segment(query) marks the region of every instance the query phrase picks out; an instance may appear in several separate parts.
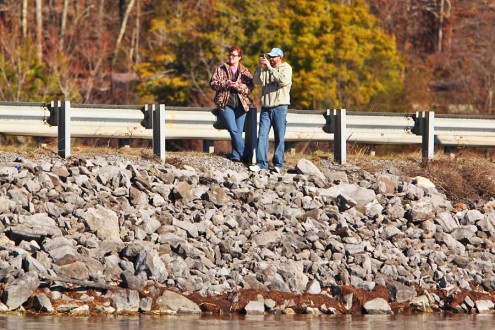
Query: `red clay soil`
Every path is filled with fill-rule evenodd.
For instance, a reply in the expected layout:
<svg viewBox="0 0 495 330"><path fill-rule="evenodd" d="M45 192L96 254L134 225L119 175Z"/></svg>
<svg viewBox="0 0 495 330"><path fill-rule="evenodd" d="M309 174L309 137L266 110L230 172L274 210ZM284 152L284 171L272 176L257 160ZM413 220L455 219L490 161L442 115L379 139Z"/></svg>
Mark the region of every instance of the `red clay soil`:
<svg viewBox="0 0 495 330"><path fill-rule="evenodd" d="M256 301L260 295L265 299L271 299L275 301L277 306L284 305L291 308L297 313L303 313L307 307L320 308L323 304L328 308L334 308L341 313L361 313L363 304L368 301L378 297L382 298L388 301L389 297L387 288L383 286L377 286L370 292L362 289L358 289L351 286L342 286L339 296L343 297L349 294L353 293L353 302L351 311L346 311L343 304L339 299L335 300L327 294L298 294L275 291L250 290L241 290L237 292L226 294L206 296L202 296L198 293L191 294L187 297L200 306L203 312L216 313L241 313L249 301Z"/></svg>
<svg viewBox="0 0 495 330"><path fill-rule="evenodd" d="M207 296L204 297L197 293L192 294L187 297L199 305L203 312L216 313L241 313L246 305L251 301L257 301L259 295L266 299L271 299L276 302L277 307L283 305L291 308L297 313L301 313L308 307L320 308L323 304L328 308L334 308L342 312L344 311L342 304L329 296L324 294L316 294L318 295L307 294L295 295L297 294L275 291L265 291L248 289L226 294Z"/></svg>

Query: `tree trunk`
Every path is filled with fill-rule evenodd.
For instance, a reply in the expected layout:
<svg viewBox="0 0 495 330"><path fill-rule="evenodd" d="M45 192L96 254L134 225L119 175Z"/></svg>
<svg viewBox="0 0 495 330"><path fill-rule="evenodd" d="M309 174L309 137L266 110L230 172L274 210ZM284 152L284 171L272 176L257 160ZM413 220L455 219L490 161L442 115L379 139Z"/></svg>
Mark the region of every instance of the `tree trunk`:
<svg viewBox="0 0 495 330"><path fill-rule="evenodd" d="M99 3L98 7L97 22L97 27L98 31L102 31L104 14L104 8L105 0L100 0Z"/></svg>
<svg viewBox="0 0 495 330"><path fill-rule="evenodd" d="M119 0L119 13L120 21L122 22L124 20L125 14L125 2L127 1L123 0Z"/></svg>
<svg viewBox="0 0 495 330"><path fill-rule="evenodd" d="M27 14L28 0L22 0L21 16L21 20L22 36L25 37L26 37L27 33Z"/></svg>
<svg viewBox="0 0 495 330"><path fill-rule="evenodd" d="M60 30L60 48L63 52L64 46L64 42L66 30L66 25L68 12L69 4L69 0L64 0L63 8L62 13L61 23Z"/></svg>
<svg viewBox="0 0 495 330"><path fill-rule="evenodd" d="M438 53L441 53L442 51L442 46L443 30L442 32L443 24L443 20L444 0L440 0L439 20L438 35L438 40L437 49Z"/></svg>
<svg viewBox="0 0 495 330"><path fill-rule="evenodd" d="M43 25L42 4L42 0L36 0L36 30L37 50L38 61L42 62L43 48Z"/></svg>
<svg viewBox="0 0 495 330"><path fill-rule="evenodd" d="M142 1L138 0L137 4L136 23L136 32L135 51L135 63L139 63L140 61L139 51L140 31L140 22L141 6L141 2Z"/></svg>
<svg viewBox="0 0 495 330"><path fill-rule="evenodd" d="M121 43L123 37L125 32L126 28L127 21L131 11L135 3L135 0L131 0L128 6L121 24L119 35L117 39L112 61L112 67L116 60Z"/></svg>

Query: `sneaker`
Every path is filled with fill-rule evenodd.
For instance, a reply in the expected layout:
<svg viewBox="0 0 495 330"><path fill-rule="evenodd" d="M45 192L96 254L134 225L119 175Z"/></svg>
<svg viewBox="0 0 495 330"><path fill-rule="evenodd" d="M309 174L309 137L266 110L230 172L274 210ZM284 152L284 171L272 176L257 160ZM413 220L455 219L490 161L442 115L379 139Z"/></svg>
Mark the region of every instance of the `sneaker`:
<svg viewBox="0 0 495 330"><path fill-rule="evenodd" d="M279 174L282 172L282 168L275 166L273 169L273 171Z"/></svg>
<svg viewBox="0 0 495 330"><path fill-rule="evenodd" d="M250 167L249 165L249 170L253 172L257 172L261 171L261 169L259 165L251 165Z"/></svg>

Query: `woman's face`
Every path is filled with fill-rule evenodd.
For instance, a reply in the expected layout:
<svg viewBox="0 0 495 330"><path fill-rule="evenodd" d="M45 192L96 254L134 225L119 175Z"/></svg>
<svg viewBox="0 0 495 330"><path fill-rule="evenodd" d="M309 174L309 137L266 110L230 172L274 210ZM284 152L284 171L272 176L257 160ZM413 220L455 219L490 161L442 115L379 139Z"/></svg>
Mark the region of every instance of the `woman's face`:
<svg viewBox="0 0 495 330"><path fill-rule="evenodd" d="M241 59L240 55L237 50L233 50L229 55L229 64L233 66L237 66Z"/></svg>

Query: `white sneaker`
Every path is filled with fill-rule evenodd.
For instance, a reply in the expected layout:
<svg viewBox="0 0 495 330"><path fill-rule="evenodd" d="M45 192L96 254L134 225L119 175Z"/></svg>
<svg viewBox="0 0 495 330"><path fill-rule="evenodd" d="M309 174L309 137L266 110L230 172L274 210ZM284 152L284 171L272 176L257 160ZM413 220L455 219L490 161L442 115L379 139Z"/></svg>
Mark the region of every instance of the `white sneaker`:
<svg viewBox="0 0 495 330"><path fill-rule="evenodd" d="M259 165L251 165L250 167L249 165L249 170L253 172L257 172L261 171L261 169Z"/></svg>
<svg viewBox="0 0 495 330"><path fill-rule="evenodd" d="M280 174L282 172L282 168L275 166L273 169L273 171Z"/></svg>

